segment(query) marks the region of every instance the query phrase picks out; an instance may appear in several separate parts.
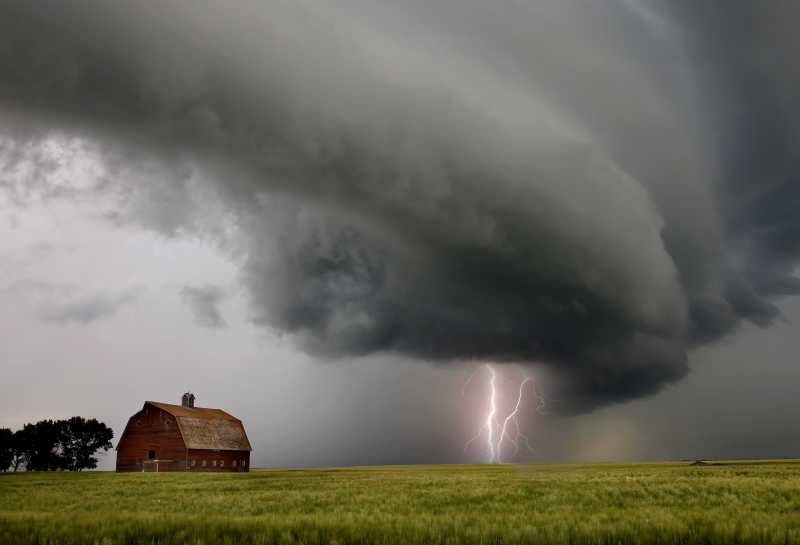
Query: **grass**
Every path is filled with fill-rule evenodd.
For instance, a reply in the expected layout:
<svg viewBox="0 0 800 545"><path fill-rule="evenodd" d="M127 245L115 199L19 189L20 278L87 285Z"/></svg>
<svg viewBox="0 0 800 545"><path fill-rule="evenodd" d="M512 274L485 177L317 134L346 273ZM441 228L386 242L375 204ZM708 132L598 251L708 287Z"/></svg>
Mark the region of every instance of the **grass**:
<svg viewBox="0 0 800 545"><path fill-rule="evenodd" d="M521 544L525 543L616 544L771 544L800 543L800 460L727 462L699 468L683 463L435 466L406 466L255 471L242 474L189 474L41 473L0 475L0 543L45 544L285 544Z"/></svg>

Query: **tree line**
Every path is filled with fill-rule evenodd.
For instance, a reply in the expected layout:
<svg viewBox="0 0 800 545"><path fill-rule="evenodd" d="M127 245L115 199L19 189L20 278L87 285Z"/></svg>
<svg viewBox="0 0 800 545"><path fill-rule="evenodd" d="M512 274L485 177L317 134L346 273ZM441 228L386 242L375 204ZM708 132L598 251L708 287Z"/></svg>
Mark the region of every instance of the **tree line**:
<svg viewBox="0 0 800 545"><path fill-rule="evenodd" d="M23 428L14 432L7 428L0 428L0 471L18 470L35 471L78 471L96 468L98 460L94 455L99 450L108 451L112 446L113 430L97 420L77 416L63 420L43 420L33 424L25 424Z"/></svg>

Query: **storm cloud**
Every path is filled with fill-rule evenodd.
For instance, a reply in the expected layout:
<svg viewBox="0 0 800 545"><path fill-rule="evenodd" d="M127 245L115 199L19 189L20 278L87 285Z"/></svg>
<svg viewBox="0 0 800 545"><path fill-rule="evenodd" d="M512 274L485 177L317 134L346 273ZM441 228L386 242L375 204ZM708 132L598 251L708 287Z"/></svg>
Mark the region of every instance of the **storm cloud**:
<svg viewBox="0 0 800 545"><path fill-rule="evenodd" d="M185 286L180 293L182 299L190 308L194 316L194 322L198 325L205 327L214 328L226 327L227 324L218 307L220 302L224 295L220 287L209 285L203 286Z"/></svg>
<svg viewBox="0 0 800 545"><path fill-rule="evenodd" d="M784 52L796 50L799 9L788 3L583 1L526 2L522 1L298 2L206 2L5 2L0 5L0 125L17 146L44 140L55 132L95 143L107 167L97 186L119 195L132 219L174 237L187 230L210 235L240 260L256 323L290 334L308 352L326 359L391 351L425 360L450 361L476 358L548 365L561 389L562 411L583 410L652 393L687 374L687 350L733 332L743 319L767 327L779 316L774 297L797 294L800 221L796 213L800 69ZM215 203L214 213L190 195L198 188Z"/></svg>

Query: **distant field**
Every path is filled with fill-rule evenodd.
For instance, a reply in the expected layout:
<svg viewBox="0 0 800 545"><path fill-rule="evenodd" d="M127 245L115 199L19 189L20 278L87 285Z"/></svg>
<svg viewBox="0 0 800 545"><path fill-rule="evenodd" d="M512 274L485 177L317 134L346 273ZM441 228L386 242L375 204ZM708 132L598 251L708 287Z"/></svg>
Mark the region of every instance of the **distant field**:
<svg viewBox="0 0 800 545"><path fill-rule="evenodd" d="M39 544L215 544L219 543L458 544L570 543L575 544L645 544L800 543L800 460L730 462L696 468L687 463L488 466L405 466L292 470L259 470L246 474L122 474L108 473L0 474L0 543Z"/></svg>

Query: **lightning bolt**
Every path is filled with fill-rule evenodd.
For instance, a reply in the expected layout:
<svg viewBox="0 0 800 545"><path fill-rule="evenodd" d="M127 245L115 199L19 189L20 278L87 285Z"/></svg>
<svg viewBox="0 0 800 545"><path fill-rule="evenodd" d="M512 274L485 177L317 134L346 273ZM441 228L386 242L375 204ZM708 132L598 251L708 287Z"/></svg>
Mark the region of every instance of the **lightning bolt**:
<svg viewBox="0 0 800 545"><path fill-rule="evenodd" d="M530 389L536 401L535 411L541 413L545 406L545 399L539 393L532 377L525 377L520 384L517 398L512 411L504 418L501 426L497 417L497 374L494 368L489 364L485 364L470 375L462 389L462 397L467 386L478 372L483 369L487 370L489 374L489 410L485 422L478 431L464 446L465 453L471 445L485 433L488 456L488 463L502 463L503 446L506 442L510 443L514 450L513 456L518 455L523 445L529 452L535 452L528 437L522 432L519 421L519 417L526 391Z"/></svg>
<svg viewBox="0 0 800 545"><path fill-rule="evenodd" d="M524 440L528 449L532 452L534 451L530 445L528 437L522 433L519 424L518 416L524 393L525 385L532 381L532 377L526 377L520 384L517 400L513 410L504 420L501 433L497 443L497 448L498 452L497 461L500 462L500 452L503 442L506 438L511 442L514 447L514 455L518 454L520 450L520 441ZM512 421L516 429L516 434L513 439L508 432L508 425Z"/></svg>
<svg viewBox="0 0 800 545"><path fill-rule="evenodd" d="M485 426L488 431L487 436L487 441L490 454L489 463L492 463L495 459L498 453L495 452L496 448L493 442L493 438L496 421L496 374L493 368L487 364L486 366L489 371L491 376L490 383L491 390L490 401L490 405L491 409L487 418ZM499 463L499 458L496 459Z"/></svg>

